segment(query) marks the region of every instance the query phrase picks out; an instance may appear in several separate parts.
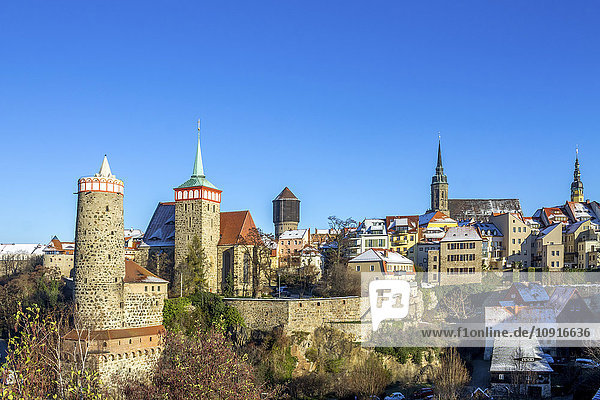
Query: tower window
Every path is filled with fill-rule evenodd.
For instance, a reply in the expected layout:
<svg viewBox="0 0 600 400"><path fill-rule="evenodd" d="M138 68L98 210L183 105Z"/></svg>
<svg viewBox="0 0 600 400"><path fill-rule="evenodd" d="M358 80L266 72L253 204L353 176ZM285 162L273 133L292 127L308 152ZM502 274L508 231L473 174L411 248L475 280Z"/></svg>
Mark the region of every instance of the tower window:
<svg viewBox="0 0 600 400"><path fill-rule="evenodd" d="M106 208L106 212L109 212L109 207L107 204Z"/></svg>

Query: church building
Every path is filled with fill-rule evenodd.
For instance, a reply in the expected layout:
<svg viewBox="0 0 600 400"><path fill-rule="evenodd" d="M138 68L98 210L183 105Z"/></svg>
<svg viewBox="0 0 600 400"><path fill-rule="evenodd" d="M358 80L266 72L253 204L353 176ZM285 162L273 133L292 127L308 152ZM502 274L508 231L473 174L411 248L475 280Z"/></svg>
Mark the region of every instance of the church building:
<svg viewBox="0 0 600 400"><path fill-rule="evenodd" d="M175 272L185 263L188 252L188 246L196 235L200 240L206 259L205 272L207 288L210 292L221 294L225 293L241 296L249 295L252 278L249 258L253 250L247 238L251 232L255 232L256 227L249 211L220 212L222 191L207 179L204 170L201 153L200 136L198 128L198 138L192 176L174 189L174 201L159 203L150 221L136 257L142 265L148 265L150 261L163 254L173 257ZM173 280L181 279L176 273Z"/></svg>
<svg viewBox="0 0 600 400"><path fill-rule="evenodd" d="M521 206L518 199L449 199L449 187L442 163L441 144L441 139L438 143L437 163L435 173L432 178L431 189L431 209L427 212L441 212L458 221L466 220L487 221L490 216L495 214L512 213L522 214Z"/></svg>

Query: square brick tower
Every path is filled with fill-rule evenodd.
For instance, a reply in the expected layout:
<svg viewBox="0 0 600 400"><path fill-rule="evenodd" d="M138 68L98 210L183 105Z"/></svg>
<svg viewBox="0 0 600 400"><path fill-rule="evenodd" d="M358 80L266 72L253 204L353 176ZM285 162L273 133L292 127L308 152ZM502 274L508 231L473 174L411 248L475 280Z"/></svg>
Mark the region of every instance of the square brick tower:
<svg viewBox="0 0 600 400"><path fill-rule="evenodd" d="M198 126L198 137L197 150L192 177L175 189L175 265L178 266L186 262L188 251L188 246L196 235L200 239L208 264L205 270L206 281L208 290L212 292L217 292L218 285L217 278L217 247L220 237L220 213L221 191L206 179L203 168L200 143L200 129Z"/></svg>

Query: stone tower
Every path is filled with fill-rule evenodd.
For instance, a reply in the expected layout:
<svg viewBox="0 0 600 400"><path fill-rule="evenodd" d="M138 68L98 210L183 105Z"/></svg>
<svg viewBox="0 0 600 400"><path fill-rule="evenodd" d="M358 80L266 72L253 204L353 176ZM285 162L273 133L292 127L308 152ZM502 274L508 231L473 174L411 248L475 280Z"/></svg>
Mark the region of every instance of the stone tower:
<svg viewBox="0 0 600 400"><path fill-rule="evenodd" d="M205 272L207 286L209 291L217 292L217 247L220 237L220 213L221 191L206 179L203 168L200 143L200 130L198 127L198 139L196 157L191 178L173 190L175 194L175 266L185 263L188 251L188 246L195 236L200 239L209 265Z"/></svg>
<svg viewBox="0 0 600 400"><path fill-rule="evenodd" d="M300 201L291 191L287 186L282 191L273 201L273 220L275 227L275 237L278 238L284 232L288 230L296 230L298 227L300 216Z"/></svg>
<svg viewBox="0 0 600 400"><path fill-rule="evenodd" d="M449 210L448 203L448 188L447 177L444 173L442 164L441 147L441 139L438 143L438 157L435 175L432 177L431 190L431 207L430 211L439 211L448 214Z"/></svg>
<svg viewBox="0 0 600 400"><path fill-rule="evenodd" d="M584 202L583 184L581 178L579 167L578 154L578 149L576 152L576 156L574 174L574 179L571 185L571 202Z"/></svg>
<svg viewBox="0 0 600 400"><path fill-rule="evenodd" d="M92 177L81 178L78 182L78 197L75 242L74 269L74 297L79 317L87 328L96 330L117 329L123 327L123 280L125 276L125 266L123 233L124 229L123 214L123 197L124 183L113 176L105 155L99 172Z"/></svg>

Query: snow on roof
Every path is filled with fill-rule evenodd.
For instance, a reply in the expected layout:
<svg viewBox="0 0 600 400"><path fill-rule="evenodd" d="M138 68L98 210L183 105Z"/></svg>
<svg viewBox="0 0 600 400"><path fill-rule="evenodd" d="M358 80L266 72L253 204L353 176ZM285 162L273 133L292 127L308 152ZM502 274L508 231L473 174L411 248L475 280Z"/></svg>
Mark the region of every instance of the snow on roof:
<svg viewBox="0 0 600 400"><path fill-rule="evenodd" d="M550 233L555 229L563 225L559 223L555 223L555 224L550 225L542 230L541 230L539 235L537 239L541 239L548 235Z"/></svg>
<svg viewBox="0 0 600 400"><path fill-rule="evenodd" d="M157 247L169 247L174 246L175 225L169 222L174 219L175 211L175 205L174 201L169 203L159 203L150 221L145 233L142 246Z"/></svg>
<svg viewBox="0 0 600 400"><path fill-rule="evenodd" d="M477 230L472 227L450 227L447 232L445 236L441 239L442 242L461 241L468 241L481 240L481 238L477 232Z"/></svg>
<svg viewBox="0 0 600 400"><path fill-rule="evenodd" d="M13 255L17 254L22 255L29 255L33 256L38 255L43 255L46 245L40 244L17 244L13 243L11 244L0 244L0 256Z"/></svg>
<svg viewBox="0 0 600 400"><path fill-rule="evenodd" d="M548 301L549 297L547 293L543 287L539 284L531 282L527 283L528 284L517 282L513 284L515 288L518 292L524 302L539 302Z"/></svg>
<svg viewBox="0 0 600 400"><path fill-rule="evenodd" d="M413 263L411 260L398 253L392 251L381 249L370 249L351 259L350 262L376 262L383 261L387 263L396 264L401 264L412 265Z"/></svg>
<svg viewBox="0 0 600 400"><path fill-rule="evenodd" d="M565 233L566 234L571 234L575 232L578 228L586 222L588 221L586 220L582 221L579 221L575 223L571 224L566 228Z"/></svg>
<svg viewBox="0 0 600 400"><path fill-rule="evenodd" d="M477 229L480 234L480 235L487 236L503 236L502 232L492 223L486 223L478 222L473 225L473 227Z"/></svg>
<svg viewBox="0 0 600 400"><path fill-rule="evenodd" d="M289 230L284 232L280 235L279 240L283 240L300 239L304 238L308 231L308 229L301 229L297 230Z"/></svg>
<svg viewBox="0 0 600 400"><path fill-rule="evenodd" d="M490 369L491 372L529 371L542 372L553 372L546 359L537 339L511 338L495 338Z"/></svg>

